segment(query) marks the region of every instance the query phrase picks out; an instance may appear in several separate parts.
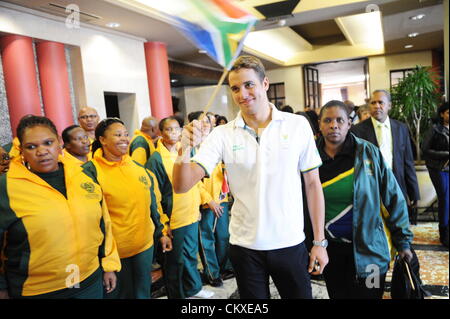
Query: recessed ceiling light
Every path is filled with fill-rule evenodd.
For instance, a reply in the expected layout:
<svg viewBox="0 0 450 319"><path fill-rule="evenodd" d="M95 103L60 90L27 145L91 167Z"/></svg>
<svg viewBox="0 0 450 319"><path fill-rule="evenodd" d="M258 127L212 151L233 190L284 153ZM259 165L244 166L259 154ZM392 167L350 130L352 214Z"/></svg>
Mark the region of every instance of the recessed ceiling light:
<svg viewBox="0 0 450 319"><path fill-rule="evenodd" d="M198 52L201 54L205 54L208 52L205 50L200 49Z"/></svg>
<svg viewBox="0 0 450 319"><path fill-rule="evenodd" d="M105 25L111 28L117 28L121 25L120 24L115 22L112 22L108 23Z"/></svg>
<svg viewBox="0 0 450 319"><path fill-rule="evenodd" d="M411 16L410 19L413 20L420 20L424 18L425 16L425 14L417 14L419 15Z"/></svg>
<svg viewBox="0 0 450 319"><path fill-rule="evenodd" d="M170 79L171 83L175 83L179 81L176 79L171 79L171 81Z"/></svg>
<svg viewBox="0 0 450 319"><path fill-rule="evenodd" d="M417 37L419 34L418 32L414 32L409 34L408 33L408 37L413 38Z"/></svg>
<svg viewBox="0 0 450 319"><path fill-rule="evenodd" d="M413 47L413 45L409 44L410 45L405 45L404 48L408 49Z"/></svg>
<svg viewBox="0 0 450 319"><path fill-rule="evenodd" d="M280 19L277 23L277 25L281 27L286 25L286 19Z"/></svg>

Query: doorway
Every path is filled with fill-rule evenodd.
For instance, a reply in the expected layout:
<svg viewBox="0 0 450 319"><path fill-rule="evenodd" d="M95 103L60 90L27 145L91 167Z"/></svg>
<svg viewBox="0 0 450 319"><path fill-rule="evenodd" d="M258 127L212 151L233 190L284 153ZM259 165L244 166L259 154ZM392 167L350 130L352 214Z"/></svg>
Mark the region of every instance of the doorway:
<svg viewBox="0 0 450 319"><path fill-rule="evenodd" d="M104 92L105 105L106 115L108 117L116 117L121 119L124 123L131 137L135 129L139 128L139 123L137 110L136 103L136 97L135 93Z"/></svg>
<svg viewBox="0 0 450 319"><path fill-rule="evenodd" d="M318 107L316 106L318 100L321 106L331 100L338 100L343 101L350 100L356 105L366 104L365 100L368 96L368 63L367 58L359 59L321 63L317 64L305 65L304 68L305 79L312 79L309 81L305 81L305 97L306 107L311 103L312 108Z"/></svg>

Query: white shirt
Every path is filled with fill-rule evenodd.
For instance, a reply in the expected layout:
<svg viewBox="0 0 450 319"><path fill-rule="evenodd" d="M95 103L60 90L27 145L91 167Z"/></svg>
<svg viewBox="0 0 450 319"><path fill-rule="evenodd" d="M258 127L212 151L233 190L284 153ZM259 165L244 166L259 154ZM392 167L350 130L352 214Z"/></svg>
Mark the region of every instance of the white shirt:
<svg viewBox="0 0 450 319"><path fill-rule="evenodd" d="M378 144L381 152L386 163L388 167L392 169L393 161L393 145L391 127L390 120L388 116L383 124L372 117L371 118L374 127Z"/></svg>
<svg viewBox="0 0 450 319"><path fill-rule="evenodd" d="M272 104L272 120L262 132L258 144L254 132L251 134L245 124L240 112L234 120L225 125L216 127L202 144L199 151L192 160L204 168L209 175L220 161L224 161L228 175L229 186L235 200L231 213L230 230L230 243L251 249L260 250L270 250L289 247L299 244L304 241L305 237L303 230L303 210L301 180L300 174L318 167L322 164L309 123L303 116L278 111Z"/></svg>

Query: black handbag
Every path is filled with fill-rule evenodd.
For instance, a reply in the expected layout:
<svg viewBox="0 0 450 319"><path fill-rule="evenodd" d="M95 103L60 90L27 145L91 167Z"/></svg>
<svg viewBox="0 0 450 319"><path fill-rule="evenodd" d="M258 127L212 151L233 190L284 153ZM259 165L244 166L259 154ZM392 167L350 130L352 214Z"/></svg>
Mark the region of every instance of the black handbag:
<svg viewBox="0 0 450 319"><path fill-rule="evenodd" d="M391 284L391 299L423 299L427 296L431 296L431 294L423 288L422 282L420 278L420 268L419 261L416 254L412 248L411 251L413 255L412 261L408 261L402 258L398 255L395 258Z"/></svg>

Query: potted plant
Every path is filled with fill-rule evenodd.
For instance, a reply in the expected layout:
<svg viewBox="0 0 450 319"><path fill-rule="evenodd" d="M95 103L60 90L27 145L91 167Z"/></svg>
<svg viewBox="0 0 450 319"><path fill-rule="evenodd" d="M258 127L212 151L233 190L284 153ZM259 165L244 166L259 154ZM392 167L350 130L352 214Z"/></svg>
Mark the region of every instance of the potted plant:
<svg viewBox="0 0 450 319"><path fill-rule="evenodd" d="M391 89L392 104L391 117L405 123L408 127L415 146L418 161L421 161L421 155L420 146L424 135L431 123L431 119L434 115L441 100L441 96L438 89L438 75L428 67L416 66L416 68L411 72L401 81Z"/></svg>

